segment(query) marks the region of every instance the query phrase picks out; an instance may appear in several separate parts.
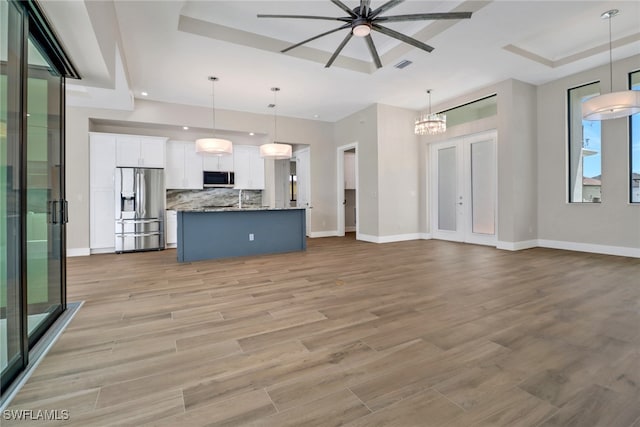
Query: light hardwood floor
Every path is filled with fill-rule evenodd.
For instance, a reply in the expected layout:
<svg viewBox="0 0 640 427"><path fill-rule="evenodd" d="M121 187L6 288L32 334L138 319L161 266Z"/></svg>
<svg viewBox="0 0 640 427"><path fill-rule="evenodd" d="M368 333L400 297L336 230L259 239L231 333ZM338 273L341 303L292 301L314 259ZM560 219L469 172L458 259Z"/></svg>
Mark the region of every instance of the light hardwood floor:
<svg viewBox="0 0 640 427"><path fill-rule="evenodd" d="M509 252L492 248L437 241L417 241L376 245L345 238L310 239L307 252L181 264L177 264L175 250L121 255L104 255L68 259L68 300L87 302L13 402L10 409L68 409L71 418L65 425L90 426L117 425L197 426L202 425L305 426L557 426L640 426L640 260L636 259L544 249Z"/></svg>

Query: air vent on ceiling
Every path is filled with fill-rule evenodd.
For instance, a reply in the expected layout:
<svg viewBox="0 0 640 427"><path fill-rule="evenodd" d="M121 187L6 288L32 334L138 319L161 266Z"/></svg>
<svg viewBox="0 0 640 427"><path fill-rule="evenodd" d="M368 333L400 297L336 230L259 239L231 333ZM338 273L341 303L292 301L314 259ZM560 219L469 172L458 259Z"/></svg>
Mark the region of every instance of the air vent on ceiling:
<svg viewBox="0 0 640 427"><path fill-rule="evenodd" d="M270 104L268 104L268 108L274 108L276 105L272 103Z"/></svg>
<svg viewBox="0 0 640 427"><path fill-rule="evenodd" d="M407 60L403 60L398 63L394 65L395 68L402 69L412 64L412 61Z"/></svg>

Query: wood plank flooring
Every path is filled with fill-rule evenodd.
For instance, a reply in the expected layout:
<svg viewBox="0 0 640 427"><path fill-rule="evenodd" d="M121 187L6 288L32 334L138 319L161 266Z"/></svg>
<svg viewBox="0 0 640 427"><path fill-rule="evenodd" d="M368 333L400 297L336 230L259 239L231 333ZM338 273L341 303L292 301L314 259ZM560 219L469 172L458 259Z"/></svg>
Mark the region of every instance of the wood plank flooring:
<svg viewBox="0 0 640 427"><path fill-rule="evenodd" d="M82 426L130 425L185 426L223 425L276 426L581 426L640 426L640 260L538 248L517 252L439 241L416 241L378 245L347 238L310 239L307 252L178 264L175 251L70 258L68 262L68 300L86 303L8 409L67 409L71 419L59 425ZM15 424L4 419L3 427Z"/></svg>

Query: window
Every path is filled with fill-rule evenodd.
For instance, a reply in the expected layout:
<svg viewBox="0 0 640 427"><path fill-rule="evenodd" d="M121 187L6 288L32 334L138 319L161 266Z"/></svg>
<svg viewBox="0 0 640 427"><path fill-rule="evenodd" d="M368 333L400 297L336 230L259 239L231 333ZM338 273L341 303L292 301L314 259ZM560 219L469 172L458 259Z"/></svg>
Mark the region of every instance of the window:
<svg viewBox="0 0 640 427"><path fill-rule="evenodd" d="M595 82L568 90L568 124L569 128L568 137L569 148L568 152L569 188L569 203L601 203L601 182L602 178L601 169L601 126L600 121L592 121L582 120L581 103L592 97L600 94L599 82Z"/></svg>
<svg viewBox="0 0 640 427"><path fill-rule="evenodd" d="M497 96L495 94L441 112L446 114L447 120L447 126L451 127L465 123L493 116L497 114Z"/></svg>
<svg viewBox="0 0 640 427"><path fill-rule="evenodd" d="M629 120L630 132L630 203L640 203L640 114L636 114L631 116ZM629 87L633 90L640 90L640 71L636 71L629 74Z"/></svg>

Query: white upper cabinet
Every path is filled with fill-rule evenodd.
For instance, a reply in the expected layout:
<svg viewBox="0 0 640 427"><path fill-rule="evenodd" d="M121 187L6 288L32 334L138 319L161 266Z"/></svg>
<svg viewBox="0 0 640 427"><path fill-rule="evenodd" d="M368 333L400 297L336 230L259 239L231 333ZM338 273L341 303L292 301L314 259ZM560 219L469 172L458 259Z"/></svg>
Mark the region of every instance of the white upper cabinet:
<svg viewBox="0 0 640 427"><path fill-rule="evenodd" d="M114 135L97 133L90 133L90 188L104 188L113 190L116 162L116 141Z"/></svg>
<svg viewBox="0 0 640 427"><path fill-rule="evenodd" d="M217 156L205 154L199 154L202 158L204 171L217 171L230 172L234 171L234 159L233 154L229 155L225 155Z"/></svg>
<svg viewBox="0 0 640 427"><path fill-rule="evenodd" d="M264 165L264 159L260 158L259 147L255 146L248 146L234 145L234 153L233 160L234 164L235 180L234 188L239 189L246 189L261 190L265 188Z"/></svg>
<svg viewBox="0 0 640 427"><path fill-rule="evenodd" d="M345 189L356 189L355 159L355 153L344 153L344 169Z"/></svg>
<svg viewBox="0 0 640 427"><path fill-rule="evenodd" d="M165 184L167 189L203 189L203 161L202 156L195 152L195 143L192 141L179 141L171 140L167 142L167 154L165 176Z"/></svg>
<svg viewBox="0 0 640 427"><path fill-rule="evenodd" d="M166 138L129 135L115 135L116 141L116 162L118 167L140 167L161 168L165 168L165 146Z"/></svg>

